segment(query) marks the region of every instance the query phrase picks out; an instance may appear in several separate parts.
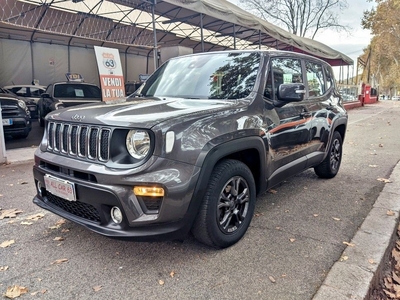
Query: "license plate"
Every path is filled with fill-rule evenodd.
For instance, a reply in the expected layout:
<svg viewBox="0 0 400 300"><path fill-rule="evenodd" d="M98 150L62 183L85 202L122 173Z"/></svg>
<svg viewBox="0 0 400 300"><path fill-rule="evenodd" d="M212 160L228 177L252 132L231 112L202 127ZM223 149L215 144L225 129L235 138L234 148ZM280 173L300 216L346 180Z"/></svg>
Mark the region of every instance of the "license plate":
<svg viewBox="0 0 400 300"><path fill-rule="evenodd" d="M36 107L34 106L32 106L30 107L29 108L30 111L35 111L36 109Z"/></svg>
<svg viewBox="0 0 400 300"><path fill-rule="evenodd" d="M74 183L46 174L44 177L46 190L52 194L54 195L62 198L69 201L76 201L76 199Z"/></svg>
<svg viewBox="0 0 400 300"><path fill-rule="evenodd" d="M2 125L5 126L9 126L13 124L13 120L11 119L2 119Z"/></svg>

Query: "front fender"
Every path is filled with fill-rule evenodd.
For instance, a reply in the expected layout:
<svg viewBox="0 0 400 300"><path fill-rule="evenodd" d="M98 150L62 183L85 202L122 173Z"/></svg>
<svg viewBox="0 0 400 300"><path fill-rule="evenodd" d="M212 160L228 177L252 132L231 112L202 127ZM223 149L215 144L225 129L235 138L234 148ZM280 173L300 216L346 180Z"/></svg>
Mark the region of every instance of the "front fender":
<svg viewBox="0 0 400 300"><path fill-rule="evenodd" d="M242 156L247 154L248 152L245 151L251 151L259 156L253 159L257 159L259 163L259 168L256 172L252 170L253 174L256 173L258 178L255 178L259 191L264 191L266 188L266 154L267 152L263 139L257 136L251 136L249 137L241 138L225 142L216 146L209 143L202 150L196 162L196 166L201 167L201 170L198 182L196 188L199 192L205 190L212 171L217 163L224 158L234 158L245 162L251 160ZM250 165L249 169L252 169Z"/></svg>

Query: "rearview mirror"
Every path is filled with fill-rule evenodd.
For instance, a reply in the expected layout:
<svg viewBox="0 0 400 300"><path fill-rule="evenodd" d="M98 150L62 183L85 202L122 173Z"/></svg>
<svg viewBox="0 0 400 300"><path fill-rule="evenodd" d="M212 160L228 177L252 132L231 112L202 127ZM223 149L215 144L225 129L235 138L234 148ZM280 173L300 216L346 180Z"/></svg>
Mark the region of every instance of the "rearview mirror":
<svg viewBox="0 0 400 300"><path fill-rule="evenodd" d="M282 84L279 86L278 93L278 100L286 102L298 102L303 100L306 92L304 84L300 83L288 83L286 84Z"/></svg>

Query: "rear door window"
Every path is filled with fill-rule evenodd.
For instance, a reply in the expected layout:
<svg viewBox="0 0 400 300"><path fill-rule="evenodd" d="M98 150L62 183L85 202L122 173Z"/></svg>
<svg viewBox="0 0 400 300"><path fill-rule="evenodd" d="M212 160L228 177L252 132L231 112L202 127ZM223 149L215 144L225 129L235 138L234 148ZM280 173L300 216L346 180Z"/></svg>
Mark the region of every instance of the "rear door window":
<svg viewBox="0 0 400 300"><path fill-rule="evenodd" d="M309 91L309 97L317 97L321 96L325 93L326 89L323 70L321 64L309 61L305 61L305 65L307 78L307 82Z"/></svg>

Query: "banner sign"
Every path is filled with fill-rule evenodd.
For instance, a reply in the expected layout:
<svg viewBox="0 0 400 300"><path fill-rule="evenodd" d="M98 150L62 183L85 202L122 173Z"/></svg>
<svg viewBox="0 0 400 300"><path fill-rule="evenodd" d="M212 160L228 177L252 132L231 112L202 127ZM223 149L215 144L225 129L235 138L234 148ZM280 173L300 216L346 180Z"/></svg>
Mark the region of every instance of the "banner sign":
<svg viewBox="0 0 400 300"><path fill-rule="evenodd" d="M113 48L108 48L104 47L94 46L99 74L100 78L100 82L102 93L102 100L106 102L115 100L125 98L125 94L124 79L122 67L118 50Z"/></svg>

